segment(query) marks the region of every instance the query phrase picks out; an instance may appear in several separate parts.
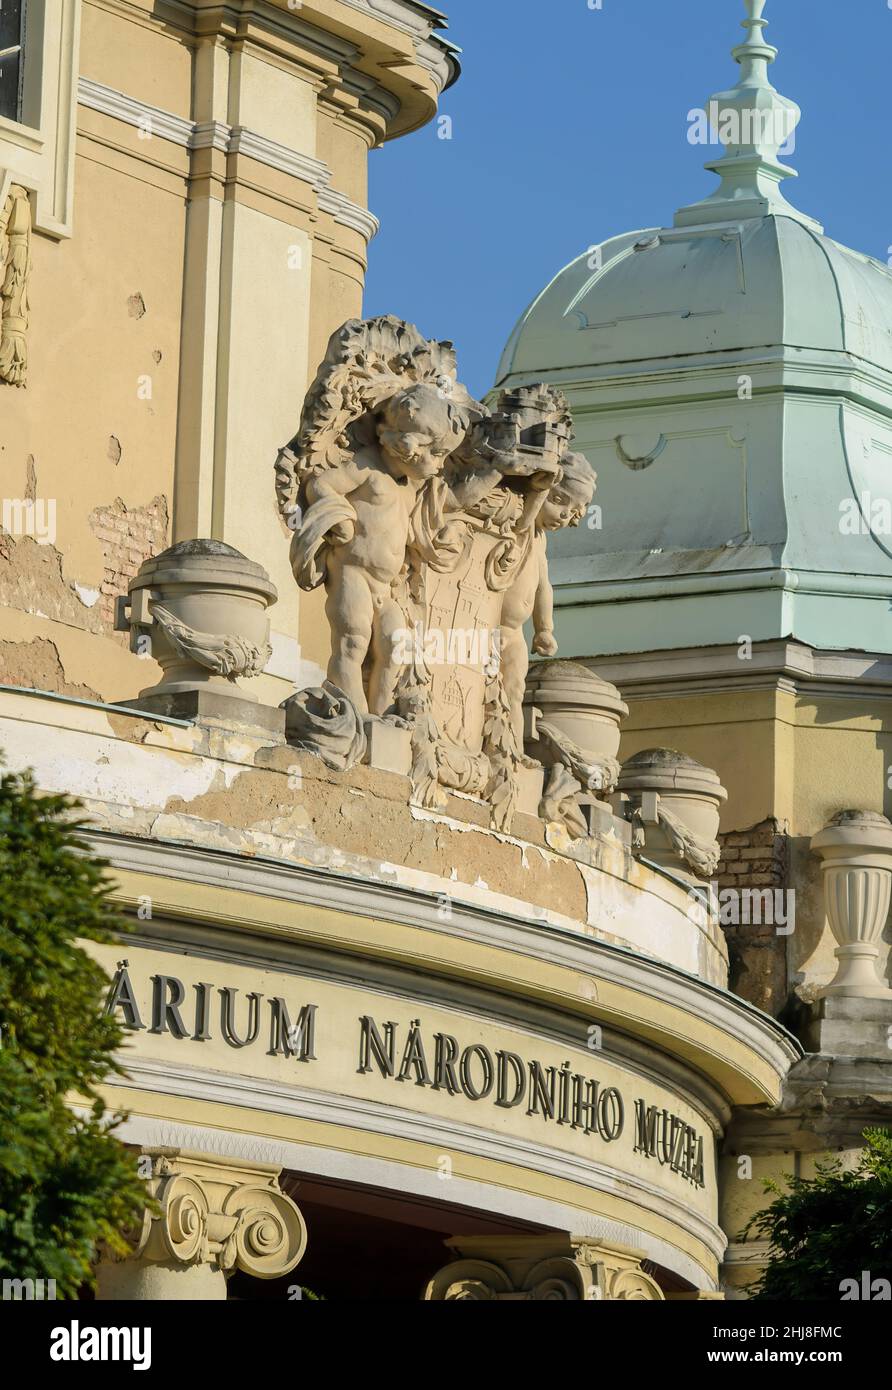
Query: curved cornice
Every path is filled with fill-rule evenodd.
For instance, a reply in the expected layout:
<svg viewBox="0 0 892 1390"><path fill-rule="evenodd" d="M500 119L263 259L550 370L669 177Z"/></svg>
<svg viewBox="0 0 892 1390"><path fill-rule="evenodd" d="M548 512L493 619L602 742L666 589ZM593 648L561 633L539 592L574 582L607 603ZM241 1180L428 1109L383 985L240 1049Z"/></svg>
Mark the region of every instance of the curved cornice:
<svg viewBox="0 0 892 1390"><path fill-rule="evenodd" d="M426 977L463 981L512 998L548 1005L580 1018L597 1021L681 1060L702 1074L732 1104L776 1103L789 1067L803 1054L799 1043L777 1022L734 995L675 968L561 928L517 919L503 912L454 902L449 922L440 920L436 895L269 860L94 831L88 837L117 873L120 902L134 905L150 886L156 916L209 923L419 971Z"/></svg>
<svg viewBox="0 0 892 1390"><path fill-rule="evenodd" d="M310 1089L291 1082L283 1084L251 1076L225 1075L213 1070L132 1057L124 1052L118 1058L130 1083L140 1090L285 1115L311 1122L400 1138L448 1152L455 1149L500 1163L535 1170L595 1192L622 1189L624 1196L645 1212L664 1217L695 1237L716 1259L721 1259L727 1239L719 1227L692 1208L690 1202L641 1177L589 1156L581 1157L526 1138L522 1139L452 1118L446 1120L397 1105Z"/></svg>

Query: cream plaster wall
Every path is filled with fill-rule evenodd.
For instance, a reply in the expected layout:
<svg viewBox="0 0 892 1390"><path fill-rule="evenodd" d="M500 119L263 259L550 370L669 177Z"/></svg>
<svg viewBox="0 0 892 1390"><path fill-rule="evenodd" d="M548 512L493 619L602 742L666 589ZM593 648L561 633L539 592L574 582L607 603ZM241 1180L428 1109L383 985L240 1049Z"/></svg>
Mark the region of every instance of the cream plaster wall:
<svg viewBox="0 0 892 1390"><path fill-rule="evenodd" d="M112 602L145 557L175 540L212 533L268 566L281 598L272 615L274 661L254 690L276 704L326 663L324 629L309 632L310 655L301 666L298 593L288 566L289 537L277 516L272 476L277 449L296 429L304 393L334 329L361 310L367 238L318 201L324 185L365 208L368 148L431 117L450 65L442 52L441 72L414 67L415 45L426 41L426 23L410 8L393 23L380 13L338 0L297 11L281 2L262 14L240 0L225 14L187 5L162 13L148 0L124 0L113 7L84 0L79 70L89 96L77 109L74 236L61 242L36 232L32 239L28 382L23 390L0 384L0 498L53 500L57 535L39 548L27 537L0 535L0 683L36 684L109 700L131 699L154 678L111 629ZM246 132L246 148L226 151L233 127ZM110 536L105 525L93 510L117 509ZM155 111L150 132L137 127L146 106ZM377 85L378 95L364 104L355 89ZM200 133L188 149L190 122ZM399 111L389 128L383 110Z"/></svg>
<svg viewBox="0 0 892 1390"><path fill-rule="evenodd" d="M148 3L130 3L121 11L85 0L83 6L81 53L81 74L149 104L185 117L190 116L192 59L190 50L175 29L152 17L153 6Z"/></svg>

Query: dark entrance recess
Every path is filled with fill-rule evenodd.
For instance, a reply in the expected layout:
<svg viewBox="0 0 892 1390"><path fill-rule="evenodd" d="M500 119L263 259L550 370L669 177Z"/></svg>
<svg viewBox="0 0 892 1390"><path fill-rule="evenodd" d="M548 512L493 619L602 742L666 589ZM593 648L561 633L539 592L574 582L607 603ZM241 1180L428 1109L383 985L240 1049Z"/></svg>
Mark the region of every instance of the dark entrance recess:
<svg viewBox="0 0 892 1390"><path fill-rule="evenodd" d="M452 1235L514 1235L539 1232L547 1228L517 1221L489 1219L451 1204L297 1175L282 1175L282 1187L300 1207L307 1224L309 1239L306 1255L292 1275L278 1281L262 1281L236 1273L229 1282L229 1298L246 1300L289 1299L288 1287L298 1285L329 1301L419 1301L425 1284L452 1256L443 1242Z"/></svg>
<svg viewBox="0 0 892 1390"><path fill-rule="evenodd" d="M538 1234L551 1228L520 1221L490 1218L453 1204L291 1173L281 1176L282 1189L299 1205L308 1227L308 1250L294 1273L278 1281L261 1281L238 1273L228 1283L228 1298L248 1301L289 1300L289 1289L299 1286L330 1302L380 1301L418 1302L429 1279L452 1257L444 1242L451 1236ZM647 1261L643 1267L668 1293L689 1287L666 1270Z"/></svg>

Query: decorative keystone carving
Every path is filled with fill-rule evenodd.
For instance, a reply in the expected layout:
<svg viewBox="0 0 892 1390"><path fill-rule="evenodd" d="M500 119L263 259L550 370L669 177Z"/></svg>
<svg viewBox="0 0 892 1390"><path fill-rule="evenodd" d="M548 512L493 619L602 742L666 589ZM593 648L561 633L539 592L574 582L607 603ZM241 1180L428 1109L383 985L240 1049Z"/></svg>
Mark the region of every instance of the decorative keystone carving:
<svg viewBox="0 0 892 1390"><path fill-rule="evenodd" d="M28 287L31 271L31 206L26 190L14 184L0 212L0 381L18 386L25 385L27 370L27 332L29 320Z"/></svg>
<svg viewBox="0 0 892 1390"><path fill-rule="evenodd" d="M529 657L523 635L524 623L534 620L534 651L551 657L556 651L545 545L547 532L578 523L591 501L596 479L584 457L570 453L571 419L562 393L538 384L503 393L493 414L458 382L452 344L425 340L415 328L391 317L349 322L334 335L304 406L299 432L276 461L276 491L282 516L294 532L290 560L297 584L308 591L324 584L333 646L327 681L362 719L400 721L411 730L411 777L416 805L444 807L447 787L488 799L495 828L508 829L518 801L518 769L523 763L523 692ZM302 741L306 707L321 703L315 693L292 715Z"/></svg>
<svg viewBox="0 0 892 1390"><path fill-rule="evenodd" d="M864 999L892 999L892 990L879 978L877 967L881 937L888 917L892 890L892 823L879 813L847 809L839 813L811 842L811 849L821 856L825 904L830 925L837 943L836 954L839 964L836 976L823 992L824 996L845 996Z"/></svg>
<svg viewBox="0 0 892 1390"><path fill-rule="evenodd" d="M425 1301L663 1301L663 1291L641 1266L642 1253L623 1247L596 1243L583 1237L558 1234L537 1236L452 1238L447 1244L459 1257L439 1270L424 1290Z"/></svg>
<svg viewBox="0 0 892 1390"><path fill-rule="evenodd" d="M686 755L670 749L646 749L623 764L617 786L620 796L628 809L633 826L633 847L646 853L655 862L676 871L685 866L695 877L709 879L715 873L722 851L717 840L721 805L728 797L716 773Z"/></svg>
<svg viewBox="0 0 892 1390"><path fill-rule="evenodd" d="M225 1165L198 1153L170 1148L144 1150L144 1157L151 1160L152 1174L147 1183L148 1193L160 1207L155 1213L147 1209L131 1255L124 1263L154 1262L171 1266L190 1266L206 1264L228 1276L237 1269L259 1279L275 1279L297 1266L307 1246L306 1226L297 1205L278 1188L278 1168L263 1164Z"/></svg>

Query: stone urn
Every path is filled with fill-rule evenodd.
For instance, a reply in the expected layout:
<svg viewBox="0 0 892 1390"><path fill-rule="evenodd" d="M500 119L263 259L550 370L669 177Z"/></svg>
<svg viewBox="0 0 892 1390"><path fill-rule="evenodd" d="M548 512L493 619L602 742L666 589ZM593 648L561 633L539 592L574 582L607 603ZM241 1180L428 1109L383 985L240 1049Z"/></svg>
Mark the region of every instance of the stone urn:
<svg viewBox="0 0 892 1390"><path fill-rule="evenodd" d="M591 791L602 795L612 791L619 773L618 754L621 721L628 713L628 708L616 687L602 679L584 665L564 660L536 662L529 670L524 701L526 720L525 753L548 769L562 763ZM583 775L589 767L593 771L587 778Z"/></svg>
<svg viewBox="0 0 892 1390"><path fill-rule="evenodd" d="M823 992L825 997L840 996L867 999L892 999L892 990L880 979L877 968L882 936L888 917L892 892L892 824L883 814L860 810L845 810L836 815L827 827L812 838L811 849L821 857L825 904L830 927L838 944L835 953L840 965L835 978Z"/></svg>
<svg viewBox="0 0 892 1390"><path fill-rule="evenodd" d="M257 697L236 685L237 678L261 674L270 657L268 608L276 601L277 593L264 568L218 540L198 539L181 542L145 561L130 584L128 597L119 601L115 627L131 632L131 651L152 656L163 669L163 681L141 692L139 698L166 699L196 694L222 695L256 703Z"/></svg>
<svg viewBox="0 0 892 1390"><path fill-rule="evenodd" d="M636 847L655 863L673 871L689 871L699 878L709 878L716 870L720 857L720 847L717 840L721 807L728 796L716 773L685 754L665 748L643 750L624 763L618 781L618 792L628 803L635 828Z"/></svg>

